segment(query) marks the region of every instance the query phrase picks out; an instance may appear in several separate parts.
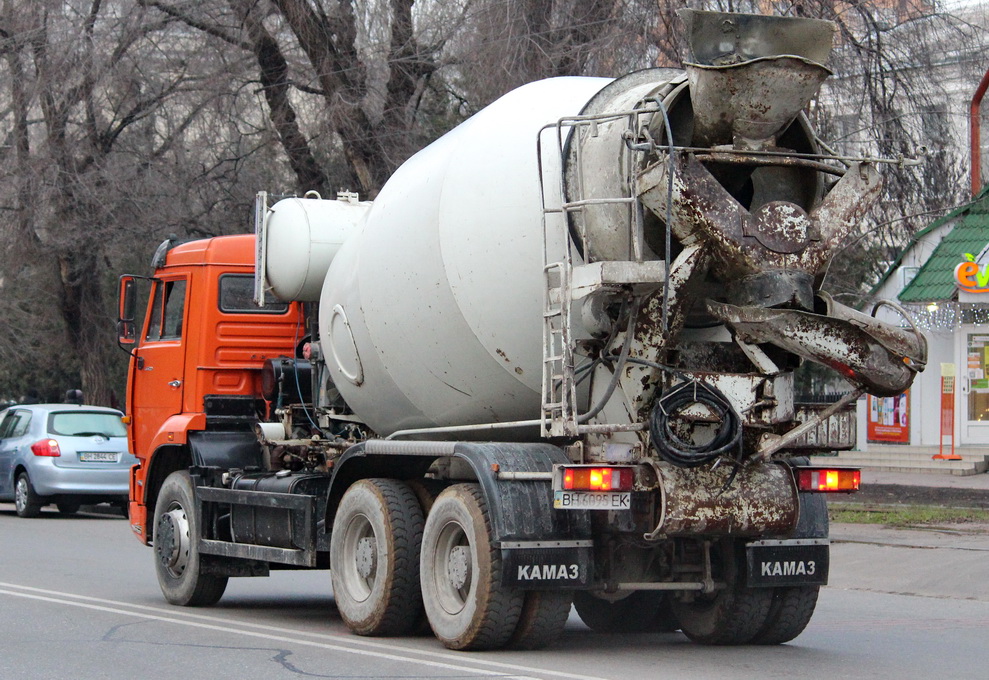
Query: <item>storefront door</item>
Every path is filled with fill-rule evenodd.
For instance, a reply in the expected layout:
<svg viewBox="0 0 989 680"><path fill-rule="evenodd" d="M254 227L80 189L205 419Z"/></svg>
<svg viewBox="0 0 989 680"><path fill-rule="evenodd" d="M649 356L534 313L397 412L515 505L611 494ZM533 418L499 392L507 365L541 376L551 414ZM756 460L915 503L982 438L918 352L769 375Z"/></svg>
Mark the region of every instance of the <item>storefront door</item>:
<svg viewBox="0 0 989 680"><path fill-rule="evenodd" d="M959 333L960 376L960 390L958 407L960 412L961 435L955 444L982 445L989 444L989 328L970 326L962 326Z"/></svg>

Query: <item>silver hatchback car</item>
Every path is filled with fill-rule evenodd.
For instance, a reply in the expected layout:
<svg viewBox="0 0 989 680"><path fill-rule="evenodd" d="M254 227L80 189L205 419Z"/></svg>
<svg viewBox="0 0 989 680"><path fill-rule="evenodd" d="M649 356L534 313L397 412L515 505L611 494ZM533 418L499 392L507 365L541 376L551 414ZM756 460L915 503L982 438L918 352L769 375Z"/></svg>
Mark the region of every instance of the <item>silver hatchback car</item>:
<svg viewBox="0 0 989 680"><path fill-rule="evenodd" d="M70 404L13 405L0 413L0 501L14 501L17 514L22 517L36 517L43 506L55 503L61 514L74 514L82 504L112 503L125 510L127 504L130 467L138 461L129 451L121 412L110 408Z"/></svg>

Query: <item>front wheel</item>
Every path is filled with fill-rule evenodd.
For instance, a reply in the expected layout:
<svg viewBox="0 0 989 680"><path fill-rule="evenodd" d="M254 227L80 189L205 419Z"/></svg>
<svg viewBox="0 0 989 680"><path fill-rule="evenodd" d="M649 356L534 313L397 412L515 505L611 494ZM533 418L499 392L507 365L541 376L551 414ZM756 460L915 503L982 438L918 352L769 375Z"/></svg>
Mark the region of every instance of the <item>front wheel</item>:
<svg viewBox="0 0 989 680"><path fill-rule="evenodd" d="M35 491L26 472L22 472L18 475L15 485L15 509L18 516L24 518L32 518L40 515L41 508L44 504L43 500Z"/></svg>
<svg viewBox="0 0 989 680"><path fill-rule="evenodd" d="M420 549L424 520L419 501L408 484L392 479L366 479L353 484L343 496L334 519L330 545L331 577L335 601L342 618L350 630L361 635L401 635L413 629L420 620L422 605L419 584Z"/></svg>
<svg viewBox="0 0 989 680"><path fill-rule="evenodd" d="M449 487L438 496L427 517L423 535L421 562L422 597L429 623L436 637L448 648L462 650L494 649L505 646L512 637L519 622L524 600L524 591L501 586L501 550L492 544L492 529L486 501L477 484L458 484Z"/></svg>
<svg viewBox="0 0 989 680"><path fill-rule="evenodd" d="M219 601L227 585L227 577L204 573L202 560L198 548L200 533L196 511L194 487L189 472L183 470L174 472L168 476L160 489L155 510L153 540L157 578L165 598L169 603L184 606L209 606Z"/></svg>

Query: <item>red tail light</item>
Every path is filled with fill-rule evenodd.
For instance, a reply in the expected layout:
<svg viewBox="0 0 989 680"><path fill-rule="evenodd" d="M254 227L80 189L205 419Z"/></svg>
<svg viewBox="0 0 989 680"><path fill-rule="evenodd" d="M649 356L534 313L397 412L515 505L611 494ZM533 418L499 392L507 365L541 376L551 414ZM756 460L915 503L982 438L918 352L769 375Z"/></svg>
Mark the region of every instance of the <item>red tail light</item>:
<svg viewBox="0 0 989 680"><path fill-rule="evenodd" d="M798 489L802 491L815 492L827 492L849 493L859 490L861 479L861 470L852 468L795 468Z"/></svg>
<svg viewBox="0 0 989 680"><path fill-rule="evenodd" d="M563 489L568 490L595 491L632 491L634 476L632 468L622 467L565 467L563 473Z"/></svg>
<svg viewBox="0 0 989 680"><path fill-rule="evenodd" d="M60 448L58 442L53 439L45 439L34 443L31 447L32 452L36 456L58 457L61 456Z"/></svg>

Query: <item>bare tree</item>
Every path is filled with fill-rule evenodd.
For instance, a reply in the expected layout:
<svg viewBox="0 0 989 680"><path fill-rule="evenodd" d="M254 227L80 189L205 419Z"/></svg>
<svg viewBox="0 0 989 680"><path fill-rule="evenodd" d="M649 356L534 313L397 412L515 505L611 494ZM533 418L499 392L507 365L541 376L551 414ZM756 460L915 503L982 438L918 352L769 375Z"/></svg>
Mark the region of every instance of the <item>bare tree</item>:
<svg viewBox="0 0 989 680"><path fill-rule="evenodd" d="M212 235L222 229L224 186L236 188L252 156L268 146L269 133L254 115L230 115L235 108L219 86L230 72L229 60L170 31L171 22L126 1L5 0L0 18L7 89L2 98L7 102L13 152L3 155L4 185L14 187L7 207L16 217L7 227L2 272L6 312L19 319L27 309L33 314L14 335L0 335L1 351L49 368L49 383L63 382L61 388L82 387L90 403L111 403L123 364L113 342L113 306L106 289L115 281L116 265L154 248L153 234L169 229L184 234ZM250 191L245 190L232 200L240 208L248 203ZM5 371L6 378L37 379L23 372Z"/></svg>

